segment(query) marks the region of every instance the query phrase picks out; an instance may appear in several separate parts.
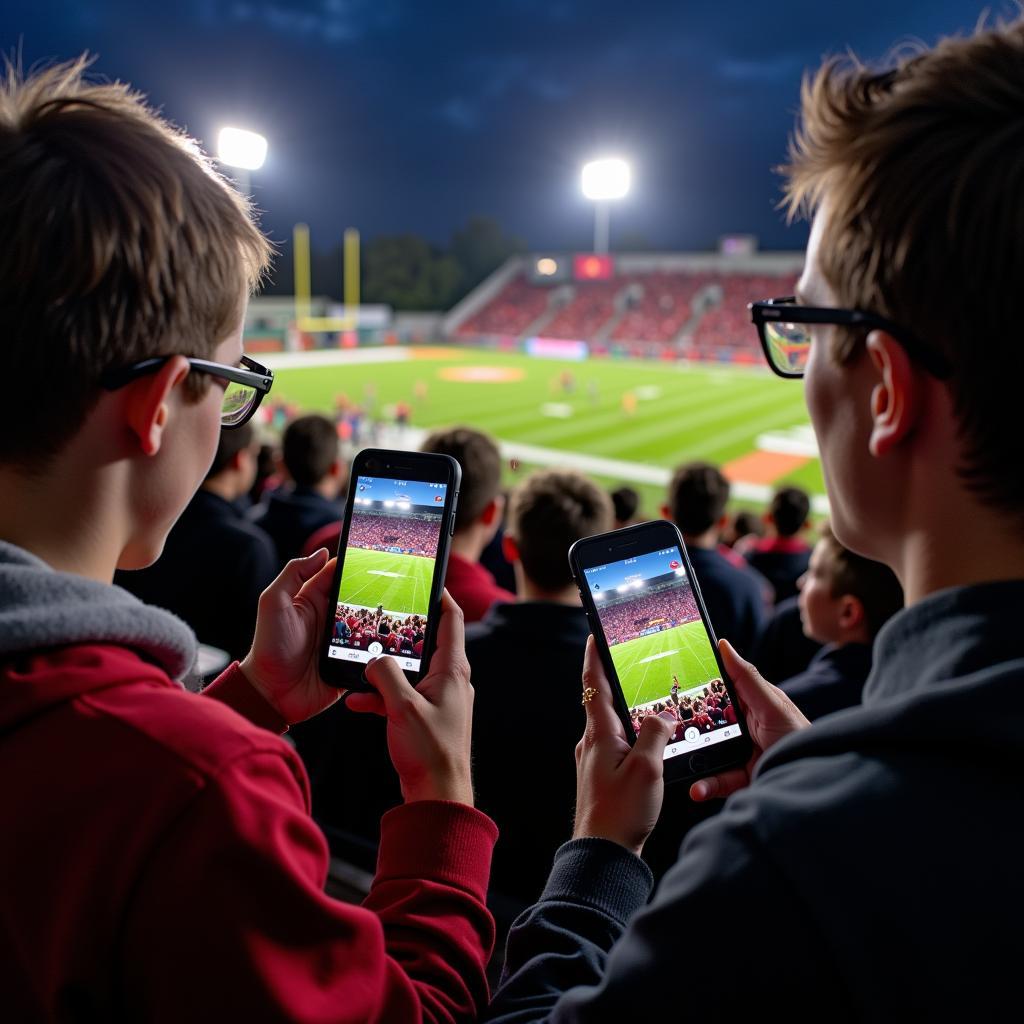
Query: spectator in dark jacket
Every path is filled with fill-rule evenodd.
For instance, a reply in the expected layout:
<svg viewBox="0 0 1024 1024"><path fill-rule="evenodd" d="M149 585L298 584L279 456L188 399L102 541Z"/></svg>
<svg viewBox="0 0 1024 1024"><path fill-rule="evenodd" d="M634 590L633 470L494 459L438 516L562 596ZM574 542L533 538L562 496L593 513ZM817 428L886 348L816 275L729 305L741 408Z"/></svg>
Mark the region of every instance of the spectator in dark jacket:
<svg viewBox="0 0 1024 1024"><path fill-rule="evenodd" d="M784 487L777 491L772 500L767 517L770 529L768 536L761 538L745 554L751 566L767 578L774 589L776 602L797 594L797 580L806 570L811 548L797 535L807 526L810 509L810 500L806 492L797 487Z"/></svg>
<svg viewBox="0 0 1024 1024"><path fill-rule="evenodd" d="M282 460L292 483L270 493L265 503L253 509L252 520L269 534L275 545L279 563L283 564L292 558L299 557L308 538L323 527L342 518L343 506L339 500L346 483L346 468L340 454L335 425L323 415L313 414L295 419L286 428L283 438Z"/></svg>
<svg viewBox="0 0 1024 1024"><path fill-rule="evenodd" d="M501 1022L655 1020L666 1014L666 979L678 974L682 949L727 951L732 981L693 1003L702 1020L999 1020L1017 1000L1024 845L1024 674L1024 437L1018 425L1024 354L1020 342L1019 282L1024 278L1024 161L1020 160L1024 80L1024 18L895 54L884 66L834 57L806 82L786 174L790 210L813 213L806 261L791 309L777 299L753 308L766 353L779 374L805 374L804 393L820 452L836 536L846 547L890 565L903 584L907 605L881 629L861 705L808 724L790 699L722 645L756 750L750 764L694 784L694 797L730 795L720 814L691 831L650 903L650 877L637 855L659 810L667 723L648 715L635 746L626 745L599 662L588 664L587 729L580 744L575 839L561 848L540 902L522 915L508 937L506 975L487 1017Z"/></svg>
<svg viewBox="0 0 1024 1024"><path fill-rule="evenodd" d="M569 546L577 540L612 528L612 503L606 492L577 472L548 470L533 473L512 492L504 541L505 553L516 569L518 601L494 605L482 622L467 627L467 652L475 681L474 740L475 783L479 804L497 823L504 839L493 860L491 889L522 906L534 898L549 870L555 848L569 836L568 808L575 794L575 766L570 755L585 722L576 687L565 687L564 680L578 674L590 629L566 560Z"/></svg>
<svg viewBox="0 0 1024 1024"><path fill-rule="evenodd" d="M717 549L719 532L726 522L725 511L730 492L729 482L716 466L702 462L691 462L677 467L669 486L667 503L662 507L662 514L676 524L683 535L699 588L716 634L729 640L741 652L750 656L766 615L763 589L758 577L752 571L732 565Z"/></svg>
<svg viewBox="0 0 1024 1024"><path fill-rule="evenodd" d="M858 703L871 667L873 641L878 631L903 605L903 591L892 570L880 563L862 557L842 546L826 523L811 556L808 570L800 579L799 607L804 631L810 638L825 645L814 657L805 671L780 683L781 687L810 721Z"/></svg>
<svg viewBox="0 0 1024 1024"><path fill-rule="evenodd" d="M168 536L161 558L142 570L117 572L114 581L147 603L165 608L187 621L201 642L225 650L232 659L240 660L250 651L259 597L278 572L275 549L267 533L248 521L236 503L247 495L256 472L253 428L247 423L240 428L222 432L214 461L205 479Z"/></svg>

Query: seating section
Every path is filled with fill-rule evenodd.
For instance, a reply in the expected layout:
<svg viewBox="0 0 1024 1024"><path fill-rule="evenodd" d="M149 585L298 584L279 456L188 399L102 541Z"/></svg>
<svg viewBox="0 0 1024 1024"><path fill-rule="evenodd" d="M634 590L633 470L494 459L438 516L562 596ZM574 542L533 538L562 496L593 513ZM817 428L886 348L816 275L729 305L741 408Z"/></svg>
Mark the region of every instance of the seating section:
<svg viewBox="0 0 1024 1024"><path fill-rule="evenodd" d="M641 355L680 354L693 359L749 362L758 359L759 346L746 309L750 301L793 293L796 274L761 274L660 270L619 274L611 280L572 283L572 298L541 324L538 332L546 337L594 342L617 315L619 318L603 345ZM508 283L492 300L459 327L456 335L466 338L483 335L522 336L548 309L552 294L551 285L534 284L521 275ZM720 294L720 300L708 305L707 300ZM621 314L623 300L628 306ZM675 344L684 330L680 345Z"/></svg>
<svg viewBox="0 0 1024 1024"><path fill-rule="evenodd" d="M715 276L714 283L721 287L721 301L702 315L696 326L689 354L696 358L747 361L756 357L760 350L758 339L751 324L747 304L752 301L792 294L796 284L796 275L763 275L731 274Z"/></svg>
<svg viewBox="0 0 1024 1024"><path fill-rule="evenodd" d="M580 282L575 284L575 295L541 331L547 337L566 339L592 340L597 333L615 314L615 298L630 281L621 277L605 281Z"/></svg>
<svg viewBox="0 0 1024 1024"><path fill-rule="evenodd" d="M521 276L514 279L493 299L479 311L464 322L457 331L458 336L487 335L504 335L519 336L546 310L551 293L550 288L533 285Z"/></svg>
<svg viewBox="0 0 1024 1024"><path fill-rule="evenodd" d="M692 315L692 299L709 283L710 275L700 273L679 273L655 272L635 278L643 285L643 293L638 303L626 312L611 334L610 340L614 342L627 342L668 343L674 340Z"/></svg>

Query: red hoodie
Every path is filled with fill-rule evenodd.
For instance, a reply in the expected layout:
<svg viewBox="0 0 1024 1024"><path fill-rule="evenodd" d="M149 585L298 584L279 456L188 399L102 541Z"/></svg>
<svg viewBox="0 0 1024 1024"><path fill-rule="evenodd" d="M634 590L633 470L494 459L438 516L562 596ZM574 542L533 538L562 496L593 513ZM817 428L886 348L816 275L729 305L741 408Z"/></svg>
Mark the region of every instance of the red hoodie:
<svg viewBox="0 0 1024 1024"><path fill-rule="evenodd" d="M271 729L284 726L233 665L202 697L182 690L163 671L124 646L83 644L34 654L8 655L0 666L0 817L0 1006L6 1020L249 1021L449 1021L473 1019L486 1005L485 965L493 942L493 925L484 903L495 826L483 814L463 805L425 801L395 808L383 818L378 872L364 907L340 903L323 894L329 855L322 835L309 816L308 782L299 758Z"/></svg>

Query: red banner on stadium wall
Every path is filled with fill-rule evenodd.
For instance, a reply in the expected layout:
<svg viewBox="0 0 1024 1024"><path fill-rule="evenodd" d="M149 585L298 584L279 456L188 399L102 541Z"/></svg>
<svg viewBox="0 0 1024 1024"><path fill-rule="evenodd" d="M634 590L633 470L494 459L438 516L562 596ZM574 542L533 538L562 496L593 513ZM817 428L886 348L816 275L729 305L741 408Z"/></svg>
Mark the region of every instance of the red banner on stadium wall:
<svg viewBox="0 0 1024 1024"><path fill-rule="evenodd" d="M576 254L573 265L575 280L607 280L612 278L614 274L614 264L613 259L610 255L587 254Z"/></svg>

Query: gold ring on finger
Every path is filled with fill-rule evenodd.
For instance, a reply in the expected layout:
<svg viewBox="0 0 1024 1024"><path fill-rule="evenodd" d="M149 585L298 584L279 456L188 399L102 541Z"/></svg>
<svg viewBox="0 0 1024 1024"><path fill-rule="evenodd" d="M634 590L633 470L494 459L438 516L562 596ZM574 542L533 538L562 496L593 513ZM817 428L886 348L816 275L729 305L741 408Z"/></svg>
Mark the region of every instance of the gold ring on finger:
<svg viewBox="0 0 1024 1024"><path fill-rule="evenodd" d="M588 687L583 691L581 704L586 705L596 696L598 692L595 688Z"/></svg>

